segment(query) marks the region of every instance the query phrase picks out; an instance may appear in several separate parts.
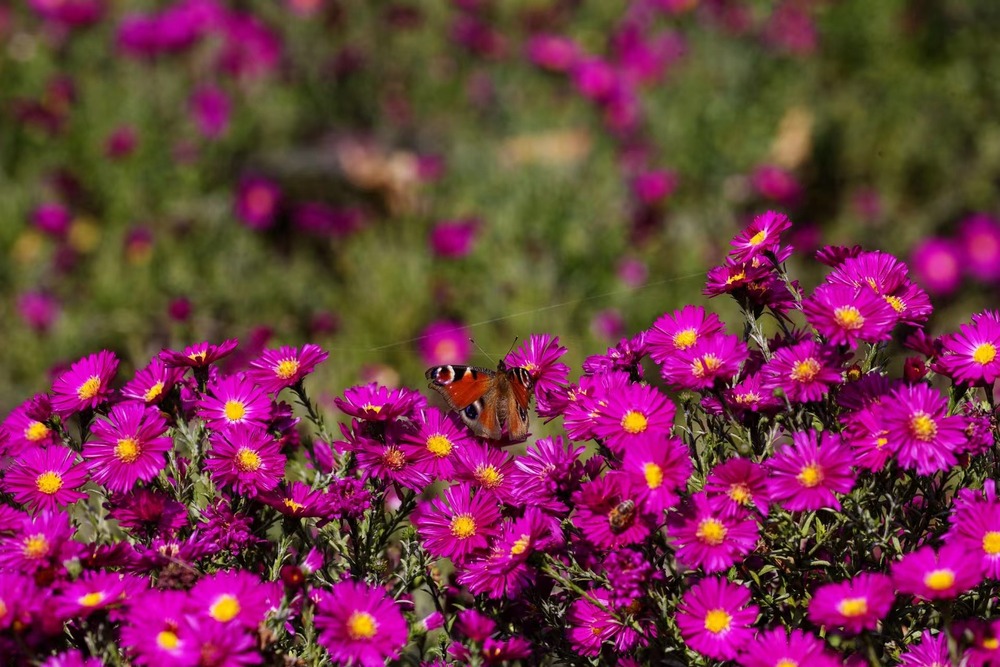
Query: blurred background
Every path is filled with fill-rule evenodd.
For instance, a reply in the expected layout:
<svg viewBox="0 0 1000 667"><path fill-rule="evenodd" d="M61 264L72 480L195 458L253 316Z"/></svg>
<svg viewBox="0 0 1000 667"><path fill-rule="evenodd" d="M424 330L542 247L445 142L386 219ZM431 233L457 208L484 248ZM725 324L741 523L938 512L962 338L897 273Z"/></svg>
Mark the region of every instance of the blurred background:
<svg viewBox="0 0 1000 667"><path fill-rule="evenodd" d="M935 300L937 334L983 307L996 307L1000 268L1000 41L1000 5L993 0L631 0L276 0L147 2L126 0L31 0L0 4L0 407L3 413L50 384L51 375L85 354L111 348L122 358L121 381L163 348L239 337L238 365L266 347L315 342L332 353L319 372L319 393L338 395L344 387L371 379L422 387L425 366L453 361L493 363L467 342L471 335L495 360L520 336L549 331L570 349L571 366L650 325L656 316L689 303L701 304L704 271L722 260L730 237L756 213L775 208L792 217L793 269L808 290L823 274L811 255L821 244L860 244L899 255Z"/></svg>

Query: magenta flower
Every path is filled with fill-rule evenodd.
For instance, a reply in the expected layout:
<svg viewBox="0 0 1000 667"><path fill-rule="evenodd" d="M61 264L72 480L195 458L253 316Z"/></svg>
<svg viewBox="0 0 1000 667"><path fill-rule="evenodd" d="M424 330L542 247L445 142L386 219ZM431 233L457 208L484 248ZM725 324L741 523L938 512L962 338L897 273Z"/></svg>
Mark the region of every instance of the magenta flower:
<svg viewBox="0 0 1000 667"><path fill-rule="evenodd" d="M774 394L773 390L766 389L764 381L760 373L754 373L747 376L740 382L731 388L724 391L726 405L736 414L745 419L749 413L758 413L769 414L780 410L784 405L782 400Z"/></svg>
<svg viewBox="0 0 1000 667"><path fill-rule="evenodd" d="M693 567L700 567L706 573L722 572L740 561L755 548L759 535L757 524L745 511L724 514L710 503L704 493L698 493L692 497L680 516L673 519L670 532L678 562Z"/></svg>
<svg viewBox="0 0 1000 667"><path fill-rule="evenodd" d="M802 309L808 322L832 345L845 345L854 350L860 342L873 343L890 339L897 320L897 313L884 299L867 287L854 288L843 285L825 283L819 286L811 296L803 301Z"/></svg>
<svg viewBox="0 0 1000 667"><path fill-rule="evenodd" d="M138 143L138 135L135 129L127 125L116 127L106 139L104 143L104 153L110 160L117 160L125 158L132 154Z"/></svg>
<svg viewBox="0 0 1000 667"><path fill-rule="evenodd" d="M646 342L651 358L660 365L680 351L687 350L704 338L723 332L723 324L716 314L706 312L704 308L689 305L670 314L664 314L655 321L646 336Z"/></svg>
<svg viewBox="0 0 1000 667"><path fill-rule="evenodd" d="M21 453L7 472L3 485L4 489L13 495L14 500L37 511L54 511L60 506L68 505L86 497L85 493L76 490L87 481L87 473L84 467L76 462L77 455L74 451L61 445L54 445L44 448L37 447Z"/></svg>
<svg viewBox="0 0 1000 667"><path fill-rule="evenodd" d="M544 69L555 72L568 72L576 63L581 56L581 49L572 39L560 35L550 34L536 34L529 39L527 47L527 56L534 64Z"/></svg>
<svg viewBox="0 0 1000 667"><path fill-rule="evenodd" d="M23 322L31 329L38 334L46 334L51 328L60 313L60 304L53 296L41 291L29 291L19 294L16 301L16 309Z"/></svg>
<svg viewBox="0 0 1000 667"><path fill-rule="evenodd" d="M823 346L810 339L794 345L778 349L770 361L765 364L761 372L765 380L765 388L782 390L791 402L799 402L803 403L819 401L828 393L830 386L838 384L842 381L839 355L831 348Z"/></svg>
<svg viewBox="0 0 1000 667"><path fill-rule="evenodd" d="M718 333L701 339L691 347L677 352L664 361L661 370L662 377L671 384L682 389L702 390L712 387L721 382L727 382L737 375L741 366L747 359L749 354L747 346L738 336Z"/></svg>
<svg viewBox="0 0 1000 667"><path fill-rule="evenodd" d="M802 188L793 174L787 170L775 165L765 164L755 168L749 179L751 186L763 197L782 204L789 205L795 204L801 193ZM780 215L773 212L767 212L773 215ZM787 37L787 33L780 34Z"/></svg>
<svg viewBox="0 0 1000 667"><path fill-rule="evenodd" d="M752 222L732 240L731 244L734 249L730 251L729 258L735 262L750 262L758 258L765 253L777 250L780 240L781 233L791 227L791 221L783 214L773 211L768 211L762 214L755 216Z"/></svg>
<svg viewBox="0 0 1000 667"><path fill-rule="evenodd" d="M408 413L411 409L422 407L426 404L426 400L418 393L405 388L393 390L386 387L380 386L373 382L367 385L353 387L345 390L343 399L339 398L334 399L336 406L343 412L351 416L361 419L376 421L391 421Z"/></svg>
<svg viewBox="0 0 1000 667"><path fill-rule="evenodd" d="M272 401L253 379L242 373L237 375L219 378L208 383L206 395L198 402L198 414L211 429L222 430L236 425L266 427L272 416Z"/></svg>
<svg viewBox="0 0 1000 667"><path fill-rule="evenodd" d="M771 498L790 511L810 511L826 508L840 509L841 505L835 494L846 494L853 488L855 478L852 468L853 458L851 452L843 443L839 435L828 432L818 433L811 431L806 433L798 432L792 434L792 444L781 448L770 460L767 465L771 473L770 486Z"/></svg>
<svg viewBox="0 0 1000 667"><path fill-rule="evenodd" d="M29 573L50 568L55 571L65 571L63 563L66 559L82 555L84 545L72 539L75 529L71 524L69 514L63 511L50 511L44 510L33 516L22 515L18 523L0 539L0 565L10 570Z"/></svg>
<svg viewBox="0 0 1000 667"><path fill-rule="evenodd" d="M424 329L418 341L418 347L423 363L428 366L433 366L455 364L463 364L467 362L472 350L468 329L459 322L442 320L433 322Z"/></svg>
<svg viewBox="0 0 1000 667"><path fill-rule="evenodd" d="M397 602L387 595L384 589L370 587L362 582L346 579L334 585L329 592L324 591L316 604L315 624L319 632L318 642L324 646L335 664L359 664L363 667L383 667L389 660L398 658L408 639L408 626Z"/></svg>
<svg viewBox="0 0 1000 667"><path fill-rule="evenodd" d="M92 427L93 438L85 444L83 455L94 482L104 485L110 491L126 492L130 490L137 481L147 482L156 476L166 463L164 454L172 448L172 439L166 436L167 424L158 409L148 407L138 402L125 402L113 406L106 420L97 420Z"/></svg>
<svg viewBox="0 0 1000 667"><path fill-rule="evenodd" d="M174 535L182 527L188 524L188 515L187 506L171 498L163 493L143 488L137 488L126 494L112 494L106 506L109 511L109 516L117 520L120 527L140 535Z"/></svg>
<svg viewBox="0 0 1000 667"><path fill-rule="evenodd" d="M285 387L291 387L297 384L307 375L314 371L315 367L327 359L328 353L315 344L304 344L301 349L289 346L284 346L278 349L269 349L260 354L258 358L250 363L247 376L265 392L275 394Z"/></svg>
<svg viewBox="0 0 1000 667"><path fill-rule="evenodd" d="M791 667L795 666L822 667L841 667L841 661L826 651L826 644L820 639L799 629L794 629L790 632L783 627L778 627L761 633L744 650L738 661L741 667Z"/></svg>
<svg viewBox="0 0 1000 667"><path fill-rule="evenodd" d="M982 560L979 554L960 545L945 545L938 552L928 545L906 555L892 565L892 578L899 592L917 595L926 599L945 599L954 598L978 585L982 580Z"/></svg>
<svg viewBox="0 0 1000 667"><path fill-rule="evenodd" d="M247 80L261 78L276 70L280 62L282 49L280 37L255 14L241 12L230 12L225 15L220 27L223 39L223 45L218 57L218 67L221 71L234 77Z"/></svg>
<svg viewBox="0 0 1000 667"><path fill-rule="evenodd" d="M951 529L948 534L949 543L961 548L980 559L980 567L987 577L1000 580L1000 504L995 497L984 500L978 500L962 503L957 503L951 519Z"/></svg>
<svg viewBox="0 0 1000 667"><path fill-rule="evenodd" d="M640 490L642 512L660 517L664 511L674 506L679 501L678 492L686 488L687 482L692 470L692 466L687 446L678 439L670 438L649 437L630 444L625 454L622 469L631 478L631 486Z"/></svg>
<svg viewBox="0 0 1000 667"><path fill-rule="evenodd" d="M105 3L101 0L29 0L28 5L44 19L70 27L79 27L89 25L98 21L104 13Z"/></svg>
<svg viewBox="0 0 1000 667"><path fill-rule="evenodd" d="M624 386L621 391L610 392L598 399L600 403L593 431L595 436L602 439L607 446L619 456L623 455L633 443L649 439L668 437L672 431L676 408L668 397L652 386L635 383L631 383Z"/></svg>
<svg viewBox="0 0 1000 667"><path fill-rule="evenodd" d="M211 665L215 667L241 667L260 664L264 660L257 648L259 640L257 633L235 628L230 624L219 623L209 618L188 617L185 622L192 630L184 636L191 636L191 653L197 657L196 665Z"/></svg>
<svg viewBox="0 0 1000 667"><path fill-rule="evenodd" d="M514 486L511 479L515 472L514 463L509 453L504 450L475 439L467 439L457 451L455 458L454 480L467 482L487 493L494 495L498 501L516 505ZM466 430L461 434L465 437Z"/></svg>
<svg viewBox="0 0 1000 667"><path fill-rule="evenodd" d="M866 629L874 630L879 622L890 610L895 600L893 582L887 575L864 572L850 580L821 586L815 592L809 604L808 617L814 624L831 628L843 628L847 633L856 634Z"/></svg>
<svg viewBox="0 0 1000 667"><path fill-rule="evenodd" d="M476 551L487 549L489 538L496 534L500 517L500 508L491 494L475 493L470 485L462 484L445 489L443 497L421 502L412 519L425 549L436 557L450 558L460 564Z"/></svg>
<svg viewBox="0 0 1000 667"><path fill-rule="evenodd" d="M40 664L40 667L105 667L103 661L99 658L95 657L85 658L83 652L77 649L62 652L52 656Z"/></svg>
<svg viewBox="0 0 1000 667"><path fill-rule="evenodd" d="M960 415L947 416L947 399L938 391L925 384L902 385L883 401L882 420L890 445L895 451L897 459L903 468L916 470L918 474L924 475L948 469L957 463L956 450L966 442L966 419Z"/></svg>
<svg viewBox="0 0 1000 667"><path fill-rule="evenodd" d="M685 593L677 609L676 622L687 645L702 655L719 660L732 660L749 644L753 637L752 625L757 617L758 609L757 605L747 605L752 596L749 588L731 583L720 577L708 577L700 581Z"/></svg>
<svg viewBox="0 0 1000 667"><path fill-rule="evenodd" d="M281 190L276 183L266 178L255 176L248 176L241 179L237 187L234 207L236 216L249 228L255 230L263 230L268 229L274 225L281 200Z"/></svg>
<svg viewBox="0 0 1000 667"><path fill-rule="evenodd" d="M197 88L190 96L189 107L196 126L203 137L214 140L224 135L229 125L231 110L231 103L225 92L215 85L204 85Z"/></svg>
<svg viewBox="0 0 1000 667"><path fill-rule="evenodd" d="M962 256L959 246L950 239L935 237L931 237L922 240L913 249L910 260L913 266L917 279L927 290L936 295L948 295L954 292L961 284Z"/></svg>
<svg viewBox="0 0 1000 667"><path fill-rule="evenodd" d="M583 656L594 657L599 655L604 645L610 643L618 653L626 653L637 644L646 645L650 636L655 636L655 627L650 625L644 628L649 636L643 636L632 627L632 623L613 614L609 604L609 592L601 589L590 589L587 597L580 597L571 604L567 617L570 626L567 631L568 638L574 650ZM628 617L626 610L616 610L620 616Z"/></svg>
<svg viewBox="0 0 1000 667"><path fill-rule="evenodd" d="M5 446L12 452L59 443L59 435L45 423L52 417L52 408L49 396L45 394L38 394L14 409L3 422L0 431L6 434L6 438L0 436L0 442L6 440ZM4 445L0 445L0 452L4 450Z"/></svg>
<svg viewBox="0 0 1000 667"><path fill-rule="evenodd" d="M544 395L553 392L567 382L570 368L558 360L569 351L559 344L559 338L545 334L531 334L528 340L524 342L504 358L508 368L522 367L527 369L533 381L536 395Z"/></svg>
<svg viewBox="0 0 1000 667"><path fill-rule="evenodd" d="M280 596L273 585L263 584L257 575L241 570L234 571L219 571L199 579L190 592L187 607L188 611L206 617L223 624L234 623L250 629L255 629L263 622L269 609L278 607Z"/></svg>
<svg viewBox="0 0 1000 667"><path fill-rule="evenodd" d="M54 381L52 389L53 396L52 403L55 412L61 416L65 417L81 410L95 408L111 396L111 381L116 373L119 361L113 352L104 350L80 359Z"/></svg>
<svg viewBox="0 0 1000 667"><path fill-rule="evenodd" d="M640 542L646 538L658 521L641 511L641 493L631 485L628 476L619 471L612 471L603 476L583 483L580 488L573 496L576 512L572 519L574 524L580 531L585 539L600 549L610 549Z"/></svg>
<svg viewBox="0 0 1000 667"><path fill-rule="evenodd" d="M634 177L631 184L634 195L643 203L648 206L656 205L669 197L677 189L679 178L676 172L669 170L650 170L641 172Z"/></svg>
<svg viewBox="0 0 1000 667"><path fill-rule="evenodd" d="M159 357L154 357L147 366L137 372L134 378L127 383L121 391L123 397L149 404L158 404L178 381L183 373L182 369L175 367L167 367Z"/></svg>
<svg viewBox="0 0 1000 667"><path fill-rule="evenodd" d="M961 324L959 333L942 336L943 353L938 360L942 372L959 382L965 382L977 385L992 385L1000 375L1000 314L994 311L986 311L973 316L971 324Z"/></svg>
<svg viewBox="0 0 1000 667"><path fill-rule="evenodd" d="M535 568L528 566L528 559L533 554L556 545L561 539L561 531L556 520L534 508L528 508L523 517L504 521L486 556L468 561L457 580L476 594L484 593L495 599L516 599L524 590L533 585L536 579Z"/></svg>
<svg viewBox="0 0 1000 667"><path fill-rule="evenodd" d="M855 460L855 465L859 468L870 470L882 470L892 456L894 449L890 444L888 431L883 426L882 413L883 407L877 404L870 407L851 414L842 416L845 438L854 452Z"/></svg>
<svg viewBox="0 0 1000 667"><path fill-rule="evenodd" d="M767 517L769 512L770 493L766 469L761 465L744 458L734 458L714 467L705 480L705 491L711 503L720 510L723 516L732 516L740 513L744 510L756 509L763 517Z"/></svg>
<svg viewBox="0 0 1000 667"><path fill-rule="evenodd" d="M858 288L866 286L872 289L889 303L897 313L900 322L916 325L923 323L931 315L932 309L928 295L908 279L908 268L899 260L886 252L860 252L855 255L846 257L827 278L827 283L840 284Z"/></svg>
<svg viewBox="0 0 1000 667"><path fill-rule="evenodd" d="M976 213L960 222L958 233L959 241L962 252L962 268L969 274L980 281L993 282L1000 279L1000 221L987 213Z"/></svg>
<svg viewBox="0 0 1000 667"><path fill-rule="evenodd" d="M572 494L578 489L584 472L581 458L585 451L585 446L574 447L572 443L565 443L561 437L542 438L528 445L525 452L514 460L515 469L511 474L511 485L514 490L519 504L537 507L553 513L566 513L570 508L568 502Z"/></svg>
<svg viewBox="0 0 1000 667"><path fill-rule="evenodd" d="M953 664L950 655L948 643L948 635L945 631L933 636L929 630L925 630L918 642L910 645L899 657L902 667L948 667Z"/></svg>
<svg viewBox="0 0 1000 667"><path fill-rule="evenodd" d="M44 203L35 208L31 215L31 223L39 230L57 238L64 238L69 230L72 219L72 214L66 207L58 203Z"/></svg>
<svg viewBox="0 0 1000 667"><path fill-rule="evenodd" d="M404 430L399 440L401 447L418 472L432 479L449 479L453 477L458 453L472 441L467 430L451 413L444 413L435 408L429 407L412 413L412 422L416 430Z"/></svg>
<svg viewBox="0 0 1000 667"><path fill-rule="evenodd" d="M347 434L348 440L343 444L354 453L363 479L374 478L384 480L390 480L415 491L422 490L432 481L417 470L413 456L405 452L399 443L392 439L385 442L348 431L346 426L342 425L341 430ZM354 420L354 432L362 430L359 426L360 422Z"/></svg>
<svg viewBox="0 0 1000 667"><path fill-rule="evenodd" d="M214 482L220 486L233 489L236 493L251 496L274 489L283 477L286 460L279 450L279 444L270 434L253 425L237 425L212 434L210 438L211 448L204 462L205 469L210 472Z"/></svg>
<svg viewBox="0 0 1000 667"><path fill-rule="evenodd" d="M181 352L164 349L159 356L167 367L196 368L203 368L232 353L238 345L238 339L229 339L218 345L204 342L189 346Z"/></svg>
<svg viewBox="0 0 1000 667"><path fill-rule="evenodd" d="M187 620L188 593L184 591L149 589L133 601L121 626L121 644L127 648L137 664L152 667L167 664L196 664L200 657L195 651L193 637L194 629Z"/></svg>
<svg viewBox="0 0 1000 667"><path fill-rule="evenodd" d="M82 573L79 579L65 586L60 592L55 601L58 612L63 618L82 617L101 609L127 601L148 584L143 580L134 575L123 575L118 573L91 571Z"/></svg>
<svg viewBox="0 0 1000 667"><path fill-rule="evenodd" d="M476 219L465 219L463 220L450 220L438 222L431 231L429 239L429 244L432 251L437 257L446 258L460 258L468 255L471 251L480 226L480 221Z"/></svg>

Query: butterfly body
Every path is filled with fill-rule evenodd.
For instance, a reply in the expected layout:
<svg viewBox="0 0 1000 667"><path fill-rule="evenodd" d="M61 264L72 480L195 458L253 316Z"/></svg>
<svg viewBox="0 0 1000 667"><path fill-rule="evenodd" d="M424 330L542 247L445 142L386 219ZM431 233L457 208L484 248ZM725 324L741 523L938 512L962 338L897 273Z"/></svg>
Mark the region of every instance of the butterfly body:
<svg viewBox="0 0 1000 667"><path fill-rule="evenodd" d="M503 426L507 426L507 436L510 441L520 441L526 439L528 432L528 409L533 383L531 376L527 369L520 367L509 368L501 359L496 370L470 366L454 365L435 366L427 370L426 375L431 387L441 394L451 409L458 411L463 421L478 436L493 440L500 440L503 436Z"/></svg>

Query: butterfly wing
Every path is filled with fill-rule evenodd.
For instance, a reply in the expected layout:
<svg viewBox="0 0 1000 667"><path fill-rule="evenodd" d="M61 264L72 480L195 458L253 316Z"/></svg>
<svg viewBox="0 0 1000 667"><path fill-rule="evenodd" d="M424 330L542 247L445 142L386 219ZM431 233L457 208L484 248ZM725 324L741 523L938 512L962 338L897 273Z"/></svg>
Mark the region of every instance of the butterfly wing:
<svg viewBox="0 0 1000 667"><path fill-rule="evenodd" d="M524 367L509 368L504 373L508 390L504 399L508 436L511 441L522 441L528 436L528 410L533 382L530 374Z"/></svg>
<svg viewBox="0 0 1000 667"><path fill-rule="evenodd" d="M492 370L476 367L448 365L429 368L425 376L431 381L429 386L439 392L452 409L458 411L463 421L478 436L494 440L501 438L501 419L498 413L498 393L497 374Z"/></svg>

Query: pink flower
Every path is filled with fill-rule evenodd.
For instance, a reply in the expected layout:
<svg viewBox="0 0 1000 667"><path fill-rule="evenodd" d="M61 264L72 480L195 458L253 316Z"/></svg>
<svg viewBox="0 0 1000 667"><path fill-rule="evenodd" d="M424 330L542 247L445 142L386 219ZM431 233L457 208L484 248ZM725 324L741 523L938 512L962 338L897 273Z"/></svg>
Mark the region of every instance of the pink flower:
<svg viewBox="0 0 1000 667"><path fill-rule="evenodd" d="M206 139L217 139L224 135L228 127L231 110L231 104L229 98L219 87L212 85L199 86L192 94L189 103L191 113L199 131Z"/></svg>
<svg viewBox="0 0 1000 667"><path fill-rule="evenodd" d="M861 573L851 580L819 586L809 604L808 615L810 620L818 625L844 629L847 633L856 634L866 629L874 630L881 619L888 613L894 602L894 589L891 579L884 574Z"/></svg>
<svg viewBox="0 0 1000 667"><path fill-rule="evenodd" d="M85 445L84 456L94 482L104 485L109 491L128 492L138 481L149 481L163 469L166 463L164 454L172 448L172 440L166 436L167 424L158 409L148 407L138 402L125 402L112 407L107 419L96 421L92 428L93 438Z"/></svg>
<svg viewBox="0 0 1000 667"><path fill-rule="evenodd" d="M891 567L893 581L900 592L921 596L926 599L947 599L954 598L978 585L983 579L982 559L975 551L971 551L958 544L946 545L936 552L931 546L926 546L905 555Z"/></svg>
<svg viewBox="0 0 1000 667"><path fill-rule="evenodd" d="M224 431L212 434L210 451L204 462L205 469L211 473L213 481L220 486L232 488L236 493L251 496L274 489L283 478L286 459L279 451L279 444L270 434L253 425L228 426Z"/></svg>
<svg viewBox="0 0 1000 667"><path fill-rule="evenodd" d="M794 345L778 349L770 361L765 364L761 372L765 379L764 387L768 389L782 389L790 401L803 403L819 401L828 393L830 386L841 383L840 358L836 351L809 339Z"/></svg>
<svg viewBox="0 0 1000 667"><path fill-rule="evenodd" d="M839 435L824 431L819 435L814 431L792 433L792 445L787 445L775 453L767 465L771 473L770 490L771 498L790 511L810 511L826 508L840 509L841 505L835 494L846 494L853 488L855 477L851 466L853 460L850 452L843 444Z"/></svg>
<svg viewBox="0 0 1000 667"><path fill-rule="evenodd" d="M430 248L436 256L444 258L459 258L468 255L471 251L480 226L479 220L474 219L442 221L437 223L432 230L429 239Z"/></svg>
<svg viewBox="0 0 1000 667"><path fill-rule="evenodd" d="M988 214L976 213L960 222L958 233L962 254L962 268L969 274L981 281L992 282L1000 280L1000 221Z"/></svg>
<svg viewBox="0 0 1000 667"><path fill-rule="evenodd" d="M842 285L824 283L817 288L813 295L803 301L802 310L808 322L832 345L845 345L854 350L860 342L872 343L889 340L897 320L897 313L883 298L867 287L854 288Z"/></svg>
<svg viewBox="0 0 1000 667"><path fill-rule="evenodd" d="M480 492L474 494L471 485L463 484L445 489L443 498L437 498L421 503L412 519L425 549L434 556L450 558L458 563L462 563L473 553L487 548L489 538L496 534L500 517L500 509L493 495Z"/></svg>
<svg viewBox="0 0 1000 667"><path fill-rule="evenodd" d="M678 492L686 487L688 478L693 470L687 446L678 439L650 437L632 443L625 452L622 470L630 476L632 486L640 490L641 506L644 512L658 516L678 502Z"/></svg>
<svg viewBox="0 0 1000 667"><path fill-rule="evenodd" d="M972 317L972 324L962 324L959 333L942 336L942 356L937 360L943 372L958 382L967 382L973 384L992 385L1000 375L1000 314L995 311L986 311Z"/></svg>
<svg viewBox="0 0 1000 667"><path fill-rule="evenodd" d="M959 415L947 416L948 401L941 393L927 385L922 384L899 386L882 404L882 421L889 442L901 466L907 469L916 470L918 474L925 475L950 468L957 463L956 450L966 442L966 419Z"/></svg>
<svg viewBox="0 0 1000 667"><path fill-rule="evenodd" d="M791 227L791 221L783 214L773 211L768 211L762 214L755 216L752 222L732 240L731 244L734 249L730 251L730 259L734 262L750 262L769 252L774 253L779 247L781 233Z"/></svg>
<svg viewBox="0 0 1000 667"><path fill-rule="evenodd" d="M723 572L754 550L759 535L756 523L745 511L724 513L711 504L704 493L694 494L678 518L673 520L670 532L678 561L692 567L701 567L705 573Z"/></svg>
<svg viewBox="0 0 1000 667"><path fill-rule="evenodd" d="M73 450L61 445L52 445L45 448L36 447L21 453L7 473L3 483L5 490L14 496L15 501L28 506L37 511L53 510L87 497L85 493L76 490L87 481L87 473L85 467L76 463L77 455Z"/></svg>
<svg viewBox="0 0 1000 667"><path fill-rule="evenodd" d="M267 393L276 394L284 388L293 386L302 381L305 376L313 372L314 368L327 359L328 353L315 344L304 344L301 349L289 346L266 350L251 363L246 375Z"/></svg>
<svg viewBox="0 0 1000 667"><path fill-rule="evenodd" d="M266 178L254 176L250 176L242 178L237 187L235 202L235 214L248 228L256 230L266 230L274 225L281 200L281 192L279 186L274 182Z"/></svg>
<svg viewBox="0 0 1000 667"><path fill-rule="evenodd" d="M718 660L733 660L743 648L749 644L753 636L751 626L758 615L758 606L748 604L752 596L749 588L731 583L720 577L708 577L700 581L685 593L677 609L676 622L687 645L702 655Z"/></svg>
<svg viewBox="0 0 1000 667"><path fill-rule="evenodd" d="M218 623L240 625L252 630L257 628L263 622L268 611L280 601L280 595L274 586L262 583L258 576L246 571L220 571L201 578L191 590L187 604L188 611L212 619Z"/></svg>
<svg viewBox="0 0 1000 667"><path fill-rule="evenodd" d="M52 389L53 396L52 403L55 410L59 415L64 417L84 409L93 409L108 399L111 394L110 382L114 378L119 362L114 353L105 350L81 359L74 363L67 372L63 373L54 381Z"/></svg>
<svg viewBox="0 0 1000 667"><path fill-rule="evenodd" d="M387 595L384 589L370 587L365 583L347 579L334 585L331 590L322 592L316 604L315 626L319 631L318 642L326 648L332 661L336 664L359 664L363 667L383 667L388 660L398 658L408 639L408 626L397 602Z"/></svg>
<svg viewBox="0 0 1000 667"><path fill-rule="evenodd" d="M424 329L418 341L418 347L423 363L428 366L434 366L454 364L463 364L467 362L472 350L468 330L462 323L442 320L433 322Z"/></svg>
<svg viewBox="0 0 1000 667"><path fill-rule="evenodd" d="M913 266L918 281L930 292L937 295L948 295L952 293L959 287L961 280L961 251L955 242L949 239L935 237L931 237L920 241L912 251L910 260Z"/></svg>

